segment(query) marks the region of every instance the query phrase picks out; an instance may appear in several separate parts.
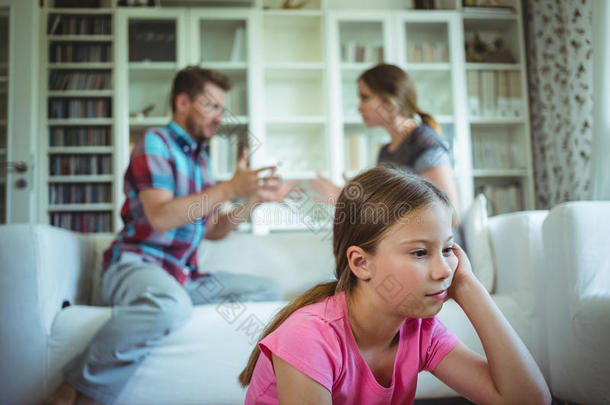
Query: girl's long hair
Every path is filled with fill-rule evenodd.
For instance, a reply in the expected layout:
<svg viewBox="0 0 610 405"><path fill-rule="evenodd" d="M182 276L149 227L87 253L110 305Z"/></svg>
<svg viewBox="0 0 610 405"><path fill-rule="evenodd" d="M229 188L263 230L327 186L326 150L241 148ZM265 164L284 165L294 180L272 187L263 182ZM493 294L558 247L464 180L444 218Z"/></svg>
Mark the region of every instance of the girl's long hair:
<svg viewBox="0 0 610 405"><path fill-rule="evenodd" d="M335 258L335 281L318 284L291 302L277 314L261 335L259 341L277 329L289 316L302 307L315 303L344 290L349 295L358 281L350 269L346 252L350 246L360 246L366 253L374 254L379 242L391 226L410 212L433 203L441 203L452 211L452 206L445 194L432 183L418 176L409 174L400 169L387 166L380 166L364 172L348 182L341 192L336 205L333 229L333 251ZM252 375L260 354L258 343L251 354L247 365L239 376L239 381L244 388L250 383Z"/></svg>
<svg viewBox="0 0 610 405"><path fill-rule="evenodd" d="M404 116L411 117L415 114L419 115L423 123L433 128L439 135L441 132L441 128L432 115L421 110L417 103L417 95L415 85L407 73L399 67L389 64L379 64L362 73L359 77L357 81L363 81L373 92L389 102L395 109L397 113Z"/></svg>

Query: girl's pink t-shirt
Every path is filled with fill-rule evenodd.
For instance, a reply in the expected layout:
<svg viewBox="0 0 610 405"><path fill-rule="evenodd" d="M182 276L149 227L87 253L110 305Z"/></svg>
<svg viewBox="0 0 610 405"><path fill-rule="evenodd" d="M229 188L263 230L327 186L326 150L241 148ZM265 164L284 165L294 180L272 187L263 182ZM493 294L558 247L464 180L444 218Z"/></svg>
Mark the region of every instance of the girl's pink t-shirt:
<svg viewBox="0 0 610 405"><path fill-rule="evenodd" d="M432 371L448 352L452 350L458 342L458 338L435 317L426 319L408 318L401 327L391 386L385 387L377 382L360 352L348 321L345 293L340 293L314 304L306 306L296 311L276 330L259 343L261 354L256 364L246 396L245 405L278 404L276 380L271 359L273 353L329 390L333 404L373 405L380 404L412 404L415 395L418 373L423 370Z"/></svg>

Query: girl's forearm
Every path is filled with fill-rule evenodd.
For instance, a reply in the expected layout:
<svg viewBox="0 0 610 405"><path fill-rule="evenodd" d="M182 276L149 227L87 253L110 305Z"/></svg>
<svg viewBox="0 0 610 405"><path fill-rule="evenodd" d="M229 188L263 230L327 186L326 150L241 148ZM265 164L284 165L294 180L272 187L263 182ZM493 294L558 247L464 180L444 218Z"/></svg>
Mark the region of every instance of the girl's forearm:
<svg viewBox="0 0 610 405"><path fill-rule="evenodd" d="M473 278L456 291L455 300L465 312L475 329L483 345L487 359L490 374L496 388L502 397L509 403L541 403L550 404L551 398L546 382L533 358L517 334L497 307L485 289L477 280Z"/></svg>

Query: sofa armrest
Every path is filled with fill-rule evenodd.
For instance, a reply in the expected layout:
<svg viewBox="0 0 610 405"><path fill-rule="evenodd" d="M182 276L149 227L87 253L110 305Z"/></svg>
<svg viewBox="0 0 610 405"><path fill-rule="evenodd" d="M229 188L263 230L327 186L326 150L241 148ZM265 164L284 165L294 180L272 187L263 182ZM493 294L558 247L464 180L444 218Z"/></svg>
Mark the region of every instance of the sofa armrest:
<svg viewBox="0 0 610 405"><path fill-rule="evenodd" d="M545 303L542 292L546 285L544 275L542 225L548 213L547 211L526 211L496 216L491 218L488 223L490 240L496 272L496 281L495 292L497 296L507 297L514 300L519 309L519 313L505 313L505 315L532 354L546 379L549 380L549 361L548 357L546 320L544 314Z"/></svg>
<svg viewBox="0 0 610 405"><path fill-rule="evenodd" d="M495 293L513 297L523 306L529 309L535 309L534 297L537 286L537 277L542 274L542 256L543 252L542 229L543 222L547 215L547 211L525 211L491 217L488 224L491 248L493 253L496 277Z"/></svg>
<svg viewBox="0 0 610 405"><path fill-rule="evenodd" d="M0 333L0 357L7 367L3 367L0 376L0 390L6 403L29 403L32 387L44 386L45 382L44 373L46 369L46 345L53 321L65 300L71 303L87 302L90 287L89 272L83 270L89 266L95 254L86 238L75 233L45 225L16 224L0 226L0 262L2 266L0 273L0 312L3 323ZM16 368L9 365L18 365Z"/></svg>
<svg viewBox="0 0 610 405"><path fill-rule="evenodd" d="M550 386L554 396L570 402L586 404L610 403L610 353L607 342L610 331L610 255L608 251L606 238L610 229L610 202L594 202L575 202L558 205L551 210L543 226L546 281L545 287L548 340L551 376Z"/></svg>

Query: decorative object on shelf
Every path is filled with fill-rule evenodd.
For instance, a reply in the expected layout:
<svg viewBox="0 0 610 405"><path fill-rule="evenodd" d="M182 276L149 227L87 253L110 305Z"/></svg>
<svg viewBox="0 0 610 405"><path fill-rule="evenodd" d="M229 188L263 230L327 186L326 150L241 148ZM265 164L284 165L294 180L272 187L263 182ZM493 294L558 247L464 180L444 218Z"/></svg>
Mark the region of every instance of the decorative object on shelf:
<svg viewBox="0 0 610 405"><path fill-rule="evenodd" d="M142 62L146 61L153 62L168 62L175 61L176 57L176 26L175 22L170 20L164 21L131 21L129 27L129 62Z"/></svg>
<svg viewBox="0 0 610 405"><path fill-rule="evenodd" d="M300 9L304 7L308 2L310 0L303 0L299 2L296 3L292 0L284 0L283 4L282 5L282 9Z"/></svg>
<svg viewBox="0 0 610 405"><path fill-rule="evenodd" d="M436 9L435 8L435 0L415 0L414 3L415 9L422 10Z"/></svg>
<svg viewBox="0 0 610 405"><path fill-rule="evenodd" d="M478 12L485 11L493 13L517 13L513 6L506 5L503 1L497 0L463 0L463 11L468 12Z"/></svg>
<svg viewBox="0 0 610 405"><path fill-rule="evenodd" d="M493 41L493 47L481 39L478 33L475 33L472 40L466 42L466 62L485 63L515 63L515 60L508 49L504 48L504 43L502 38L498 37Z"/></svg>
<svg viewBox="0 0 610 405"><path fill-rule="evenodd" d="M117 6L130 7L139 6L154 7L158 7L157 0L120 0L117 2Z"/></svg>
<svg viewBox="0 0 610 405"><path fill-rule="evenodd" d="M141 119L147 117L150 112L155 108L155 104L149 104L143 108L139 111L132 113L129 114L130 118L134 118Z"/></svg>
<svg viewBox="0 0 610 405"><path fill-rule="evenodd" d="M100 0L55 0L54 5L55 8L100 8Z"/></svg>

